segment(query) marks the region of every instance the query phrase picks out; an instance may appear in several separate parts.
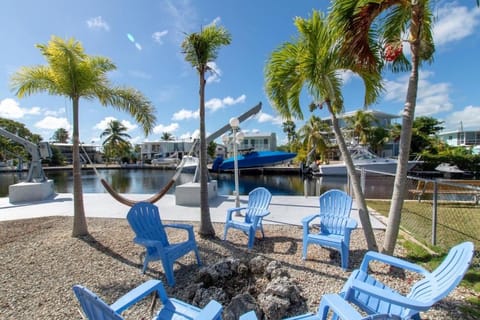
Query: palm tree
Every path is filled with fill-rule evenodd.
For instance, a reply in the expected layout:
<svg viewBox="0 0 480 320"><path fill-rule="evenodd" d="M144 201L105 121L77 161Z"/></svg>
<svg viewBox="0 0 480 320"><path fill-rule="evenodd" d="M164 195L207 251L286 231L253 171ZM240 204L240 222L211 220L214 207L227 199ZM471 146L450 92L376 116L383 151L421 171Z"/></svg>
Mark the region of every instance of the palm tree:
<svg viewBox="0 0 480 320"><path fill-rule="evenodd" d="M167 132L163 132L160 138L160 139L164 141L168 141L173 140L173 135L171 133Z"/></svg>
<svg viewBox="0 0 480 320"><path fill-rule="evenodd" d="M98 56L90 56L85 53L81 43L72 38L66 41L53 35L51 39L47 44L37 44L38 48L47 61L47 65L23 67L12 76L12 86L19 98L41 92L67 97L72 101L73 127L73 143L74 217L72 234L74 237L83 236L88 234L84 208L80 166L79 145L79 102L81 98L91 100L96 98L104 106L110 105L117 109L129 112L142 126L146 136L151 131L155 123L154 106L138 91L131 88L113 86L108 80L106 75L108 71L116 70L116 66L107 58Z"/></svg>
<svg viewBox="0 0 480 320"><path fill-rule="evenodd" d="M56 130L53 135L52 138L55 142L63 143L67 143L67 142L69 139L69 134L67 130L63 128L60 128Z"/></svg>
<svg viewBox="0 0 480 320"><path fill-rule="evenodd" d="M325 136L330 130L330 128L326 122L322 121L318 116L312 115L305 125L299 129L299 134L307 151L307 165L315 160L317 154L320 154L322 162L326 159L326 153L328 146L328 142Z"/></svg>
<svg viewBox="0 0 480 320"><path fill-rule="evenodd" d="M290 120L287 120L282 123L283 131L283 132L287 134L288 143L288 147L290 152L292 151L292 145L294 141L297 137L296 136L296 127L295 122L294 122Z"/></svg>
<svg viewBox="0 0 480 320"><path fill-rule="evenodd" d="M403 204L405 197L409 156L418 85L418 73L420 62L432 62L434 50L432 31L433 18L429 0L395 0L375 1L348 0L334 2L331 16L332 26L343 36L344 51L354 56L359 63L370 66L374 68L380 66L375 56L379 46L385 48L385 59L389 68L394 71L401 71L410 69L410 73L402 120L402 128L400 140L400 150L391 205L389 212L387 229L382 251L388 254L393 253L398 235ZM407 60L401 50L403 43L409 44L411 53L411 61ZM408 34L408 39L401 39L403 34ZM391 54L392 48L396 48L395 53Z"/></svg>
<svg viewBox="0 0 480 320"><path fill-rule="evenodd" d="M365 101L366 106L376 100L381 90L380 81L381 77L379 72L374 69L367 69L349 57L339 54L338 39L333 37L326 22L320 12L314 11L310 19L296 18L295 23L300 35L295 42L287 42L283 44L272 53L267 62L266 69L266 91L274 108L286 119L296 118L303 119L303 115L300 102L303 89L307 89L308 93L315 102L311 106L310 111L326 106L330 114L336 139L345 161L359 207L360 218L369 250L377 248L364 196L350 155L340 129L337 114L343 110L343 97L341 91L342 82L340 74L341 70L351 70L362 78L366 88Z"/></svg>
<svg viewBox="0 0 480 320"><path fill-rule="evenodd" d="M358 110L353 117L346 117L347 126L353 130L353 134L355 139L358 143L362 145L366 145L368 141L368 136L371 131L372 127L372 123L379 122L372 113L366 112L362 110Z"/></svg>
<svg viewBox="0 0 480 320"><path fill-rule="evenodd" d="M207 156L206 131L205 126L205 87L206 83L205 74L212 70L209 66L209 62L214 62L218 55L218 51L221 46L230 44L231 40L231 36L225 28L214 25L209 25L197 33L188 34L182 43L182 47L185 58L197 71L199 76L199 95L200 101L199 105L200 125L200 205L201 209L200 226L199 235L212 238L215 234L211 221L208 203L208 179Z"/></svg>
<svg viewBox="0 0 480 320"><path fill-rule="evenodd" d="M100 137L102 138L106 137L102 144L107 151L111 152L111 156L115 157L119 157L129 152L131 147L131 143L125 139L132 137L126 133L127 127L123 125L119 120L113 120L108 123L108 127L101 133Z"/></svg>

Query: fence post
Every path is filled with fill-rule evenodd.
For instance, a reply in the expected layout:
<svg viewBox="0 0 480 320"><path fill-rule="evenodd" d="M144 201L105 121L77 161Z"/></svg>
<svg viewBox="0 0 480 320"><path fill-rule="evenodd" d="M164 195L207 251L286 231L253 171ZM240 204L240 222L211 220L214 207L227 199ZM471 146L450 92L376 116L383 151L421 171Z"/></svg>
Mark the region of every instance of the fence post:
<svg viewBox="0 0 480 320"><path fill-rule="evenodd" d="M433 191L432 212L432 245L435 246L436 244L437 236L436 232L437 226L437 212L438 202L437 181L433 179Z"/></svg>
<svg viewBox="0 0 480 320"><path fill-rule="evenodd" d="M361 188L363 193L365 193L366 176L366 170L365 168L361 168Z"/></svg>

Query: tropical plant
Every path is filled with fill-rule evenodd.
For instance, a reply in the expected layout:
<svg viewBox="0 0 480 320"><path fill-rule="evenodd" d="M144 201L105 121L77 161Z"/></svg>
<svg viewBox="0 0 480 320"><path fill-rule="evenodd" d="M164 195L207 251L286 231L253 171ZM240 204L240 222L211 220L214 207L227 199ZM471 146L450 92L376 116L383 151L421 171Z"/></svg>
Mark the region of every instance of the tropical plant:
<svg viewBox="0 0 480 320"><path fill-rule="evenodd" d="M167 132L163 132L160 138L161 140L165 141L169 141L174 139L173 135L171 134L173 133Z"/></svg>
<svg viewBox="0 0 480 320"><path fill-rule="evenodd" d="M400 140L400 150L392 197L391 207L389 212L387 229L382 251L389 254L393 253L398 235L402 209L406 191L407 174L413 123L418 87L418 70L421 62L431 62L433 58L434 48L432 29L433 18L430 6L432 1L428 0L409 0L405 1L397 0L371 1L355 0L334 1L331 15L332 27L336 29L343 45L343 52L355 56L355 61L363 65L374 68L383 67L383 63L379 64L376 53L379 48L384 48L386 66L395 72L410 70L410 74L402 119L402 128ZM401 49L404 43L410 46L411 58L409 62ZM403 35L407 35L407 39L402 39ZM395 51L392 55L392 47Z"/></svg>
<svg viewBox="0 0 480 320"><path fill-rule="evenodd" d="M326 161L327 156L328 144L328 133L331 132L330 126L324 121L322 121L318 116L312 115L305 125L300 128L299 132L299 136L302 141L307 153L307 166L316 160L319 155L322 162Z"/></svg>
<svg viewBox="0 0 480 320"><path fill-rule="evenodd" d="M296 127L295 122L294 122L290 120L289 120L282 122L283 132L287 134L288 146L288 148L291 153L292 149L292 145L295 140L296 140L297 136L296 131Z"/></svg>
<svg viewBox="0 0 480 320"><path fill-rule="evenodd" d="M345 162L359 208L359 214L366 240L369 249L376 250L376 244L365 200L355 168L340 128L337 116L343 109L343 98L341 90L342 82L341 71L350 70L360 76L366 88L365 103L367 105L375 101L381 90L380 80L382 75L374 68L367 69L349 56L342 55L339 50L339 39L332 34L328 25L320 12L314 11L310 19L297 17L294 21L299 33L298 38L291 42L284 43L273 52L267 61L266 70L266 91L273 107L277 110L284 119L298 118L303 120L303 115L300 100L304 87L313 100L310 111L325 106L329 111L333 126L333 130Z"/></svg>
<svg viewBox="0 0 480 320"><path fill-rule="evenodd" d="M100 137L102 138L106 137L102 144L105 149L108 156L114 158L119 158L130 155L131 143L127 139L131 138L131 136L125 132L129 129L118 120L113 120L108 123L107 128L101 133Z"/></svg>
<svg viewBox="0 0 480 320"><path fill-rule="evenodd" d="M66 129L62 128L58 128L54 133L52 137L53 141L60 143L67 143L70 137L69 138L69 133Z"/></svg>
<svg viewBox="0 0 480 320"><path fill-rule="evenodd" d="M152 104L138 91L132 88L113 86L107 78L107 72L115 70L116 66L107 58L98 56L90 56L85 53L81 43L72 38L67 41L53 35L51 39L47 44L38 44L37 46L48 63L44 65L23 67L12 76L12 86L19 98L42 92L67 97L72 101L73 128L72 138L73 142L73 171L74 189L73 193L74 207L74 217L72 235L76 237L88 234L84 208L79 147L80 140L79 133L79 103L81 98L89 100L96 99L104 106L110 105L117 109L129 112L143 128L145 135L151 132L156 120Z"/></svg>
<svg viewBox="0 0 480 320"><path fill-rule="evenodd" d="M345 120L347 124L347 128L352 130L354 139L356 143L363 145L368 145L368 139L369 135L372 130L374 124L378 124L378 120L372 113L361 110L358 110L354 115L350 117L346 117Z"/></svg>
<svg viewBox="0 0 480 320"><path fill-rule="evenodd" d="M199 98L200 134L200 204L201 214L199 235L206 237L213 237L215 233L210 216L208 201L208 181L207 152L205 114L205 89L206 83L205 74L209 71L213 71L209 64L217 59L219 47L230 44L231 40L231 36L225 28L212 24L202 29L200 32L188 34L182 43L182 48L186 61L190 63L197 71L199 76Z"/></svg>

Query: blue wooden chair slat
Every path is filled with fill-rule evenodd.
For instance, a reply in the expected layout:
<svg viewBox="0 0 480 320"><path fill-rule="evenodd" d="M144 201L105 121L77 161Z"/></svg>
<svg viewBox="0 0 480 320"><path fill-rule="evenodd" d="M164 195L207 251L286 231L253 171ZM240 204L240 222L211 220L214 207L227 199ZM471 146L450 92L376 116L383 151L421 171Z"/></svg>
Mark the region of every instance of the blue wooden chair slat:
<svg viewBox="0 0 480 320"><path fill-rule="evenodd" d="M387 313L383 314L374 314L363 316L351 305L338 294L327 294L322 297L317 313L308 313L285 319L283 320L318 320L337 319L339 318L343 320L400 320L398 316ZM258 320L254 311L250 311L240 316L240 320Z"/></svg>
<svg viewBox="0 0 480 320"><path fill-rule="evenodd" d="M111 305L106 304L102 299L85 287L80 285L74 285L73 290L87 319L94 320L123 320L121 313L149 295L154 292L158 292L158 297L161 301L162 307L153 319L157 320L176 319L203 319L221 320L222 306L215 300L210 301L203 309L193 306L187 303L173 298L169 298L161 281L157 280L150 280L137 287L127 293Z"/></svg>
<svg viewBox="0 0 480 320"><path fill-rule="evenodd" d="M397 315L403 319L420 319L419 312L428 310L431 306L445 297L459 284L469 267L475 250L472 242L465 242L451 248L448 254L439 266L432 273L420 266L398 258L375 252L367 252L359 269L353 271L343 288L341 294L348 301L355 304L368 313L389 312ZM374 278L368 271L370 261L379 261L400 268L418 273L424 277L412 286L409 293L405 296Z"/></svg>
<svg viewBox="0 0 480 320"><path fill-rule="evenodd" d="M272 196L270 192L265 187L258 187L250 192L248 198L248 203L246 207L232 208L228 209L224 231L223 240L226 240L228 229L233 228L244 231L248 236L248 248L251 249L254 243L256 231L260 230L263 238L264 237L264 233L262 221L264 217L270 214L269 207ZM237 212L244 212L243 221L233 218L233 214Z"/></svg>
<svg viewBox="0 0 480 320"><path fill-rule="evenodd" d="M175 286L175 281L173 271L173 265L175 261L192 251L195 253L197 262L200 266L201 263L192 225L184 224L163 224L160 217L158 207L150 203L144 202L139 202L130 209L127 215L127 219L136 236L134 242L145 247L146 252L142 271L144 274L148 266L149 262L159 260L161 261L166 277L167 283L171 286ZM177 243L170 243L165 228L173 228L178 230L182 230L188 234L188 240Z"/></svg>
<svg viewBox="0 0 480 320"><path fill-rule="evenodd" d="M353 199L344 192L340 190L332 189L322 194L319 199L319 204L320 210L318 214L314 214L304 218L302 221L303 229L303 243L302 258L306 260L307 256L308 246L311 244L315 244L333 249L339 251L341 256L341 266L344 270L348 268L348 263L350 239L351 232L357 227L357 222L349 217L350 215ZM319 231L314 233L311 229L311 224L319 218Z"/></svg>

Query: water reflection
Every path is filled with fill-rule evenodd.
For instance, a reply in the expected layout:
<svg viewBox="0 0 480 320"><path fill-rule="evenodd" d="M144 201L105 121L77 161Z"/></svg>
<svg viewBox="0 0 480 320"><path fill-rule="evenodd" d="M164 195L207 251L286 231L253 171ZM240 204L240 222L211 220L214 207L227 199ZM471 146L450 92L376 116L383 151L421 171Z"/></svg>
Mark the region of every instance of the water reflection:
<svg viewBox="0 0 480 320"><path fill-rule="evenodd" d="M275 195L288 195L317 196L330 189L336 189L347 190L347 178L343 176L337 177L303 177L299 175L287 175L277 174L273 175L249 174L242 173L239 178L239 193L245 195L257 187L262 186L267 188ZM158 192L168 183L175 173L175 170L141 169L98 169L99 175L103 178L119 193L135 193L150 194ZM365 185L366 198L390 198L394 178L369 176ZM55 192L60 193L73 193L73 179L71 170L46 171L47 178L54 180ZM86 169L82 171L82 179L83 193L102 193L106 192L98 177L93 170ZM232 195L234 190L234 175L229 173L212 173L211 178L217 180L218 186L218 193L222 195ZM26 172L21 173L0 173L0 197L8 196L8 186L25 180ZM184 184L192 180L192 174L181 174L177 180L176 185ZM167 193L174 193L173 187Z"/></svg>

